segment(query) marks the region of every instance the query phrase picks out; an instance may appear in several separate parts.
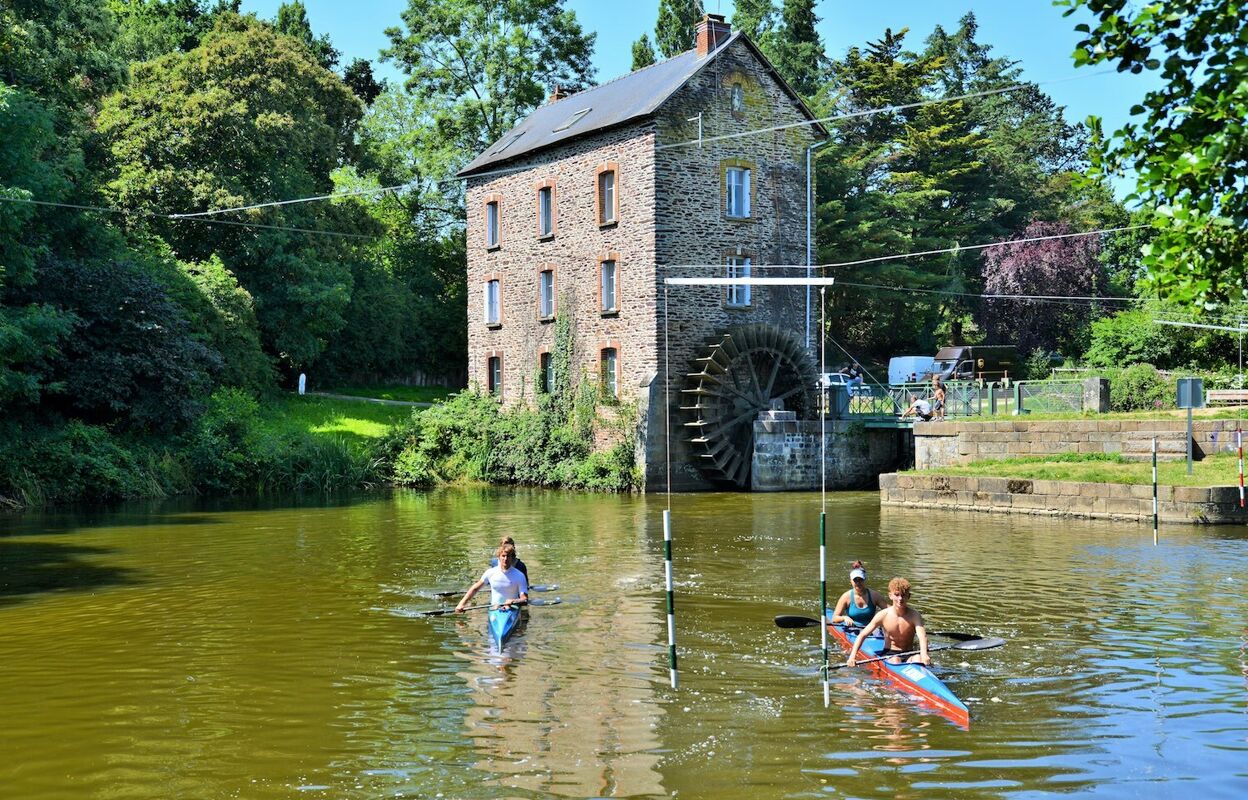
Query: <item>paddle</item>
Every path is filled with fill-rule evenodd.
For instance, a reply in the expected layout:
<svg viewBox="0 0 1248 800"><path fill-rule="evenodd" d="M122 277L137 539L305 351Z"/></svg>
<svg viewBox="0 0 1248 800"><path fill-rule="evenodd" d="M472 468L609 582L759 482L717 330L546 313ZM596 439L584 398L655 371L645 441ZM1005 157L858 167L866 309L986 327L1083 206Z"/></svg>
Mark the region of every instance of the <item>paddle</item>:
<svg viewBox="0 0 1248 800"><path fill-rule="evenodd" d="M548 585L534 585L529 587L529 592L547 592L557 590L560 584L550 584ZM460 596L464 593L464 590L449 590L447 591L441 591L433 593L433 596L437 598L448 598Z"/></svg>
<svg viewBox="0 0 1248 800"><path fill-rule="evenodd" d="M1004 645L1006 640L995 637L974 639L953 644L937 644L928 648L929 653L935 651L951 649L960 650L972 650L976 651L996 648ZM875 662L884 661L896 657L906 657L918 654L922 651L916 649L867 659L856 660L855 666ZM850 666L847 662L830 666L829 669L838 669Z"/></svg>
<svg viewBox="0 0 1248 800"><path fill-rule="evenodd" d="M540 599L530 599L527 603L519 602L513 602L510 607L517 608L525 605L534 606L548 606L560 604L561 598L553 598L548 600ZM458 613L455 608L448 608L444 609L438 609L429 611L417 612L415 616L422 617L431 617L440 616ZM481 604L463 608L464 612L468 611L503 607L492 604Z"/></svg>
<svg viewBox="0 0 1248 800"><path fill-rule="evenodd" d="M819 620L813 618L797 615L777 615L774 620L775 624L781 628L790 629L795 628L814 627L821 624ZM947 631L929 632L929 635L950 638L962 641L968 641L977 640L982 638L977 634Z"/></svg>

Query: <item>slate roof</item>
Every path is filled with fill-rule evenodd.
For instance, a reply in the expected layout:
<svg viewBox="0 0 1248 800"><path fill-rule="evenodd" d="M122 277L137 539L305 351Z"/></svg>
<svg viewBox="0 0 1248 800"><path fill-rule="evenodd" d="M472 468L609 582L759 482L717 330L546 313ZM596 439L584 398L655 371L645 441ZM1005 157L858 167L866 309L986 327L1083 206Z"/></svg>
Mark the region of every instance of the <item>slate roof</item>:
<svg viewBox="0 0 1248 800"><path fill-rule="evenodd" d="M694 49L536 109L526 118L483 152L457 174L461 177L467 177L515 158L610 127L651 115L703 68L740 37L809 118L816 119L797 94L784 81L750 39L737 31L706 57L700 57ZM827 130L817 123L813 127L824 136Z"/></svg>

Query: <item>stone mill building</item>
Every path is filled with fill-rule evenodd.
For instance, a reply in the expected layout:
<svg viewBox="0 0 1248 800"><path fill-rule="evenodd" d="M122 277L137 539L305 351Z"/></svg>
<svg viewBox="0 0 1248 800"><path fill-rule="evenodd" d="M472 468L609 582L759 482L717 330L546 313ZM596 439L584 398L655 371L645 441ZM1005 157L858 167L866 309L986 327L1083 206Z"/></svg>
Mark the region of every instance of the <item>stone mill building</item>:
<svg viewBox="0 0 1248 800"><path fill-rule="evenodd" d="M696 47L680 55L568 97L558 93L477 157L459 174L467 180L469 379L507 403L532 402L553 378L556 318L567 314L574 329L573 370L600 381L603 392L639 409L637 450L649 491L666 485L666 430L670 430L673 488L749 487L753 422L774 399L809 417L815 384L818 293L791 286L668 286L666 277L805 276L807 230L806 150L828 134L752 42L717 15L706 15L696 30Z"/></svg>

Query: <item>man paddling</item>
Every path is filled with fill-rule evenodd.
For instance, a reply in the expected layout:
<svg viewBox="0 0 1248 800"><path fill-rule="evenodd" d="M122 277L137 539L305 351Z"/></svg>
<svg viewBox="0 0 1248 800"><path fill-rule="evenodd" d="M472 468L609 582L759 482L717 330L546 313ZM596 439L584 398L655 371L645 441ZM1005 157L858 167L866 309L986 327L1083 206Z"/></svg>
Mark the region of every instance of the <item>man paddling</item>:
<svg viewBox="0 0 1248 800"><path fill-rule="evenodd" d="M903 578L894 578L889 583L890 606L876 614L857 636L846 663L854 667L862 642L878 628L883 628L885 649L879 655L886 656L916 649L914 645L917 636L919 653L909 658L906 663L921 663L929 666L931 661L928 649L927 635L922 615L915 609L908 606L911 590L909 582ZM902 663L899 656L888 659L890 663Z"/></svg>
<svg viewBox="0 0 1248 800"><path fill-rule="evenodd" d="M515 566L517 560L514 545L502 544L496 551L498 564L488 569L477 582L471 586L455 608L455 612L463 612L477 591L488 584L491 590L491 605L508 608L515 602L528 603L528 584L524 576Z"/></svg>

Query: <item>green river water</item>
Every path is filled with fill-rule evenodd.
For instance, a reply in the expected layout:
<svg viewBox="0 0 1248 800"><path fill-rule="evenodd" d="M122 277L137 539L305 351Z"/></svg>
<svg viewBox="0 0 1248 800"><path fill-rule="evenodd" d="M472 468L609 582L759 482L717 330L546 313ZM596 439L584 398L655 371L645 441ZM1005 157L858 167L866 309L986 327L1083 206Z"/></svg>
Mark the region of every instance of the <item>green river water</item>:
<svg viewBox="0 0 1248 800"><path fill-rule="evenodd" d="M846 589L849 560L865 559L877 590L894 574L907 576L930 627L1006 638L1001 649L937 654L940 673L972 709L971 728L962 730L858 670L833 671L832 706L825 709L818 681L819 629L778 630L773 615L818 613L818 494L714 494L673 497L680 687L668 686L662 547L663 496L626 497L531 491L449 490L298 503L178 504L0 518L0 798L7 800L218 798L790 797L1023 798L1075 793L1104 797L1248 797L1248 529L1165 527L1156 548L1148 526L881 509L873 492L828 495L829 597ZM502 532L512 532L535 583L558 583L558 606L532 609L527 625L498 654L489 648L483 615L420 619L415 612L440 606L433 592L464 586L481 572Z"/></svg>

